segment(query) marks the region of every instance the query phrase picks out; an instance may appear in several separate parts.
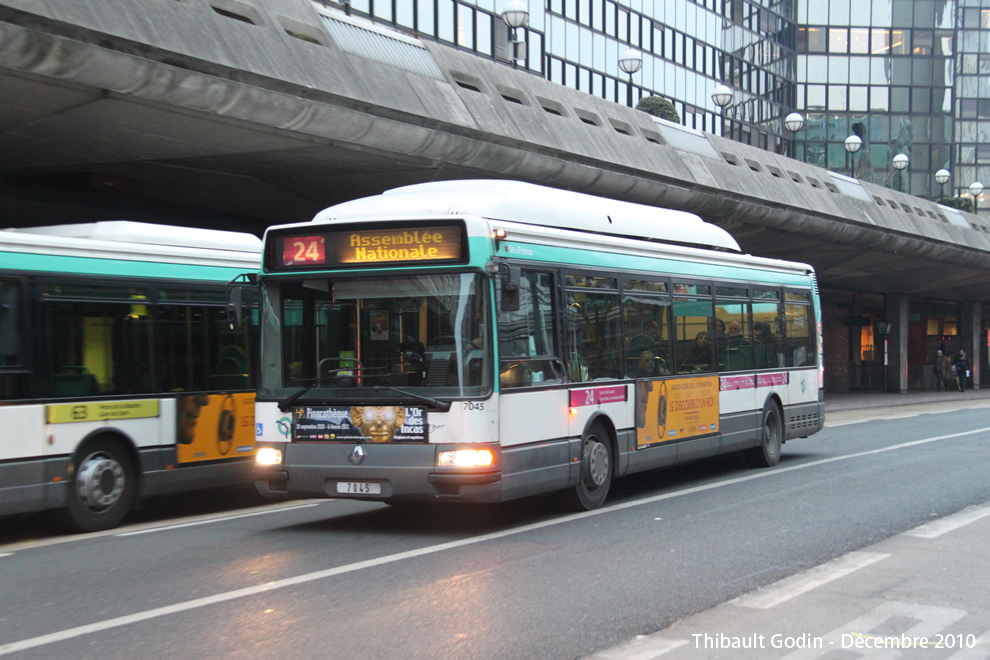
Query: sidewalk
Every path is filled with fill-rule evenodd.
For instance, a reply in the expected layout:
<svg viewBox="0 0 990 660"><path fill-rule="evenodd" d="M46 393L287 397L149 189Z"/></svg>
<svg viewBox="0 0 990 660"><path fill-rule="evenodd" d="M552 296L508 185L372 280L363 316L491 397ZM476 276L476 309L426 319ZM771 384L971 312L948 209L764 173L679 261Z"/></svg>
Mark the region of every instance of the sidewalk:
<svg viewBox="0 0 990 660"><path fill-rule="evenodd" d="M964 392L925 390L913 390L908 392L887 394L870 392L866 393L825 393L825 413L836 411L884 408L888 407L934 403L951 403L957 401L990 401L990 388L985 389L971 389Z"/></svg>

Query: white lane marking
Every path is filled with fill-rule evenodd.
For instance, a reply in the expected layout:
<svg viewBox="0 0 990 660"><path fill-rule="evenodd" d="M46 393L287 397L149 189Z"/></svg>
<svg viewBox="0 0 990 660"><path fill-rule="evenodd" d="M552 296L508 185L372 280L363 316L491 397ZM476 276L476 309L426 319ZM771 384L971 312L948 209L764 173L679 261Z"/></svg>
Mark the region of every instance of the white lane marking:
<svg viewBox="0 0 990 660"><path fill-rule="evenodd" d="M843 577L892 555L889 554L865 552L852 552L802 573L781 580L751 593L741 596L730 602L738 606L759 609L769 609L818 587Z"/></svg>
<svg viewBox="0 0 990 660"><path fill-rule="evenodd" d="M663 638L657 634L647 636L640 635L630 642L599 653L589 657L585 660L652 660L689 643L689 640Z"/></svg>
<svg viewBox="0 0 990 660"><path fill-rule="evenodd" d="M963 648L958 651L947 658L947 660L984 660L990 656L990 629L975 637L975 645L966 648L964 644L968 644L967 635L962 635ZM959 640L958 633L952 636Z"/></svg>
<svg viewBox="0 0 990 660"><path fill-rule="evenodd" d="M890 659L906 657L918 657L911 652L920 650L918 639L926 638L934 643L936 635L967 615L966 611L960 609L899 602L885 602L863 615L821 636L822 645L818 648L805 648L786 655L782 660L810 660L830 655L844 648L843 641L849 644L851 640L869 640L870 648L851 650L858 657ZM898 622L907 619L919 622L902 632L880 633L869 633L874 630L899 628Z"/></svg>
<svg viewBox="0 0 990 660"><path fill-rule="evenodd" d="M278 509L259 511L248 513L227 516L171 525L115 534L115 536L122 537L126 537L166 531L227 521L237 519L270 514L318 506L321 502L300 505L283 507Z"/></svg>
<svg viewBox="0 0 990 660"><path fill-rule="evenodd" d="M990 515L990 505L978 507L969 507L955 514L924 524L905 533L909 536L928 539L936 538L946 533L953 531Z"/></svg>
<svg viewBox="0 0 990 660"><path fill-rule="evenodd" d="M0 550L12 550L20 551L87 540L100 537L118 535L128 530L137 531L156 528L162 525L161 521L151 523L144 523L98 532L79 534L70 534L63 536L40 540L30 540L0 545ZM274 513L300 507L300 502L304 502L308 500L299 500L288 502L279 502L240 510L248 513L256 511L270 512ZM202 515L181 517L168 521L171 525L202 520L212 520L217 514L200 514ZM314 506L339 501L331 499L321 499L319 500L310 500Z"/></svg>
<svg viewBox="0 0 990 660"><path fill-rule="evenodd" d="M15 553L0 553L0 558L10 556L11 556Z"/></svg>
<svg viewBox="0 0 990 660"><path fill-rule="evenodd" d="M258 594L277 589L319 580L365 569L512 536L635 507L737 484L836 462L894 451L949 439L990 432L990 426L969 431L927 438L862 452L829 458L784 468L775 469L624 503L502 531L395 554L232 591L77 627L0 646L0 656L138 622Z"/></svg>

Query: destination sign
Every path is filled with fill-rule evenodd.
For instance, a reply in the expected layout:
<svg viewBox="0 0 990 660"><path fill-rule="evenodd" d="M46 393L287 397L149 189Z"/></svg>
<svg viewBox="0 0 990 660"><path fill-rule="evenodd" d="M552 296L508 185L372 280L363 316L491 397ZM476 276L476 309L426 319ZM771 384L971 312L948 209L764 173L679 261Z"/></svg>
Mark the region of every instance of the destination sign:
<svg viewBox="0 0 990 660"><path fill-rule="evenodd" d="M303 264L322 265L326 264L325 238L321 236L292 236L283 239L281 261L282 265L291 266Z"/></svg>
<svg viewBox="0 0 990 660"><path fill-rule="evenodd" d="M309 267L338 267L348 265L387 265L423 262L461 262L464 256L464 231L461 225L443 225L400 228L387 228L369 227L329 232L276 235L270 253L274 255L274 264L275 269Z"/></svg>

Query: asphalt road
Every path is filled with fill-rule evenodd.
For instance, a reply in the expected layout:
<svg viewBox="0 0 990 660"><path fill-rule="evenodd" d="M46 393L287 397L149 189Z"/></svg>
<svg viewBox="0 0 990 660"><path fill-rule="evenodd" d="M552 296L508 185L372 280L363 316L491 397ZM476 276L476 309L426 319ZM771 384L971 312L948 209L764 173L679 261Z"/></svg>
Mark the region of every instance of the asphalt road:
<svg viewBox="0 0 990 660"><path fill-rule="evenodd" d="M757 471L730 457L624 479L617 484L605 509L583 514L562 514L548 497L490 507L390 508L380 504L340 501L309 501L144 521L108 533L76 536L50 535L0 546L0 653L26 658L240 657L425 658L579 658L664 629L677 621L938 518L990 501L990 415L985 407L935 413L924 410L856 411L830 416L830 426L812 438L787 443L778 468Z"/></svg>

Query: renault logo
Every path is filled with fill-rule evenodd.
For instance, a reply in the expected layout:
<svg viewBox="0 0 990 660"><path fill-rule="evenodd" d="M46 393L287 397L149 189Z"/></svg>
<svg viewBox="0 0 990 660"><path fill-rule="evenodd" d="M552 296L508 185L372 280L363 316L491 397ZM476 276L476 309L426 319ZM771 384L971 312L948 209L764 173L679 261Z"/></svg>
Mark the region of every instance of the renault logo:
<svg viewBox="0 0 990 660"><path fill-rule="evenodd" d="M348 457L349 461L355 466L361 464L366 456L365 452L361 446L356 446L351 452Z"/></svg>

